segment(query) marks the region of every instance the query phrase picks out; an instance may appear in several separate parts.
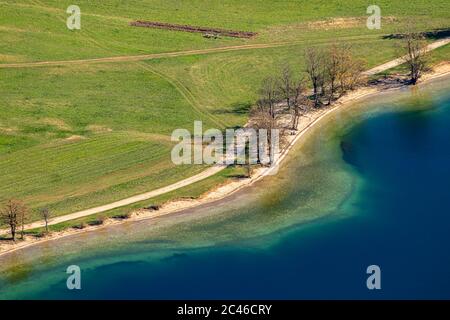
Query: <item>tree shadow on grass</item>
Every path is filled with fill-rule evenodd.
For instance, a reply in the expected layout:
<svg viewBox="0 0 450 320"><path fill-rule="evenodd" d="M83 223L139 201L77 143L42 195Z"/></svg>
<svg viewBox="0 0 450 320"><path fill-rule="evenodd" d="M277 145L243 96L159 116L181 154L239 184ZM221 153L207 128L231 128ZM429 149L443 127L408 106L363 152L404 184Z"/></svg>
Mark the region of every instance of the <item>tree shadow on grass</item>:
<svg viewBox="0 0 450 320"><path fill-rule="evenodd" d="M435 29L431 31L423 32L422 33L422 34L425 38L433 40L437 40L445 38L450 37L450 28L444 28L440 29ZM399 33L395 34L391 34L383 36L383 39L401 39L405 37L405 34Z"/></svg>
<svg viewBox="0 0 450 320"><path fill-rule="evenodd" d="M12 237L10 236L5 235L1 235L0 237L0 241L12 241Z"/></svg>
<svg viewBox="0 0 450 320"><path fill-rule="evenodd" d="M252 104L248 102L244 102L246 103L238 103L230 105L224 108L218 109L213 112L216 114L230 114L241 115L245 115L249 114Z"/></svg>

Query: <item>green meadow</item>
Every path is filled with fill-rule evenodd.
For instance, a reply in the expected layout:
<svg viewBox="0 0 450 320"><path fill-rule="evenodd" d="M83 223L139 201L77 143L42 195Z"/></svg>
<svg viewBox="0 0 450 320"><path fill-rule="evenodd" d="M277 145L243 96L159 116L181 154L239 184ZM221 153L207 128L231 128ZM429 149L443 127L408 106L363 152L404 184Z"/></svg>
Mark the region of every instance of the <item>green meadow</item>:
<svg viewBox="0 0 450 320"><path fill-rule="evenodd" d="M412 19L417 26L425 25L430 28L448 27L449 7L448 0L434 0L432 6L425 0L397 1L381 0L376 2L382 9L382 16L386 17L381 30L369 30L365 27L366 9L373 1L357 0L282 1L202 0L181 1L177 0L145 0L141 1L101 0L82 0L76 1L82 12L81 31L71 31L66 28L66 8L74 3L70 0L1 0L0 5L0 62L7 63L21 61L62 60L121 55L163 52L204 48L238 44L315 39L319 37L330 39L339 34L368 35L381 34L392 31L406 18ZM250 40L224 38L216 40L206 39L197 34L186 33L130 27L128 23L137 19L245 30L258 32L259 36ZM337 29L316 22L312 29L308 27L308 23L326 20L330 18L356 18L362 21L342 22Z"/></svg>
<svg viewBox="0 0 450 320"><path fill-rule="evenodd" d="M66 28L66 9L73 1L40 0L22 1L0 0L0 64L41 61L68 60L159 53L240 45L283 43L278 47L171 57L135 62L88 63L47 67L0 68L0 202L13 198L23 200L32 210L48 206L56 216L107 203L162 187L201 172L206 166L174 166L170 160L170 151L174 144L170 137L173 130L179 128L192 129L194 120L202 120L205 128L221 128L241 126L246 122L249 109L257 96L258 88L263 78L276 72L285 63L291 63L299 76L304 70L303 50L310 45L322 46L335 42L350 42L355 55L365 59L369 68L397 57L400 53L398 40L386 39L382 36L396 32L412 18L421 29L448 28L450 2L442 0L434 0L432 6L425 0L395 1L378 1L384 18L381 30L368 30L365 25L366 9L372 1L234 1L198 0L108 1L86 0L75 3L81 8L81 30L71 31ZM132 27L127 24L137 19L259 32L253 39L220 38L207 40L200 34ZM158 203L179 197L197 197L216 184L236 175L236 169L229 169L216 177L147 202ZM449 59L448 46L437 51L433 56L433 63Z"/></svg>

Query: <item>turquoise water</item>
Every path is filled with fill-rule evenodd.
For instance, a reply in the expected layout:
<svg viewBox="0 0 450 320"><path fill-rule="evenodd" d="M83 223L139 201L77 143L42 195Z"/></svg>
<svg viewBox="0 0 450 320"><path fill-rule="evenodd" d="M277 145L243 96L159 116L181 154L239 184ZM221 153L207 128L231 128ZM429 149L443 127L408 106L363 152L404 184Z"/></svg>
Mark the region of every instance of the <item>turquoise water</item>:
<svg viewBox="0 0 450 320"><path fill-rule="evenodd" d="M307 143L297 146L278 174L221 201L162 218L108 227L96 232L82 234L32 247L0 258L0 298L60 299L131 298L143 299L242 298L370 298L450 298L450 125L450 86L447 79L413 90L409 88L380 96L374 96L326 119L308 134ZM69 291L66 287L66 267L74 263L82 268L82 291ZM366 286L366 267L373 264L380 265L382 274L382 291L369 291Z"/></svg>

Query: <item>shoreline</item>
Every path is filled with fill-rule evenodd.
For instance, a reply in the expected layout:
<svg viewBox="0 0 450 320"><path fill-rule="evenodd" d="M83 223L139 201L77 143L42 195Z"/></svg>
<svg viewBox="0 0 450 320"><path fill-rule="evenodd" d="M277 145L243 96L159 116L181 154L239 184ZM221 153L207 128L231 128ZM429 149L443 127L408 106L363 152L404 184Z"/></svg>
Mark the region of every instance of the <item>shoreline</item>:
<svg viewBox="0 0 450 320"><path fill-rule="evenodd" d="M32 236L25 236L25 240L19 240L15 243L0 243L0 257L28 247L59 239L64 237L98 230L113 225L121 224L127 222L131 222L147 220L172 214L203 205L221 200L239 191L244 188L252 185L271 173L274 168L280 165L292 149L307 132L324 118L338 110L359 100L375 94L380 94L384 92L390 92L408 87L408 85L398 83L395 85L387 83L380 83L382 84L369 85L359 88L346 94L334 102L329 106L315 111L302 118L295 135L288 136L288 144L281 150L274 167L257 168L251 178L244 178L237 180L233 180L218 186L208 191L198 199L183 199L170 201L162 206L158 211L151 211L143 209L137 210L133 212L130 218L121 220L107 219L103 224L96 226L89 226L82 229L76 229L72 228L58 232L54 232L49 235L39 238ZM419 84L450 75L450 62L446 61L434 66L432 72L424 74Z"/></svg>

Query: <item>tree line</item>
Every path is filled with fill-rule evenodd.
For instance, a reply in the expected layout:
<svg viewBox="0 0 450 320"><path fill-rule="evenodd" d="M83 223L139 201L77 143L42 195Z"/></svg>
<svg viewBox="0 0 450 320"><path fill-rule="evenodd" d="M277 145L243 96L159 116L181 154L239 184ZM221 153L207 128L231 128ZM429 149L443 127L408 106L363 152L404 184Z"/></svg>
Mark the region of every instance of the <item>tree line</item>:
<svg viewBox="0 0 450 320"><path fill-rule="evenodd" d="M258 92L258 98L254 107L251 111L251 120L255 128L276 129L285 130L287 126L279 123L279 117L287 113L291 114L291 119L289 129L296 130L298 126L300 117L312 110L331 103L346 93L367 82L363 73L367 66L366 61L357 57L353 54L351 45L345 43L339 44L335 43L327 46L315 46L306 48L303 54L305 65L303 71L295 74L291 65L287 63L275 74L264 79ZM426 51L426 43L423 33L408 31L402 35L401 49L404 55L403 59L409 71L409 82L414 86L428 67L428 55Z"/></svg>
<svg viewBox="0 0 450 320"><path fill-rule="evenodd" d="M303 73L295 74L290 64L285 64L276 75L265 78L258 93L256 104L251 113L251 117L254 127L269 129L287 129L296 130L298 126L300 117L305 115L314 108L319 108L323 105L328 105L348 91L352 90L362 82L362 74L365 69L366 63L352 54L351 46L347 44L333 44L325 47L310 47L305 50L304 54L305 68ZM286 124L282 125L277 121L286 112L291 115L290 125L286 128Z"/></svg>
<svg viewBox="0 0 450 320"><path fill-rule="evenodd" d="M366 60L356 57L353 53L351 45L344 43L339 44L334 43L326 46L314 46L306 48L303 53L305 66L302 72L294 72L292 66L288 63L284 64L276 74L265 78L262 82L255 105L250 112L250 119L251 127L257 130L262 129L278 129L280 133L280 142L284 142L286 133L297 130L300 118L313 110L329 105L346 93L367 82L364 76L364 72L367 68ZM404 55L403 59L409 71L409 82L414 86L427 68L428 64L425 39L423 33L415 32L410 30L402 35L401 49ZM290 116L290 120L286 122L286 115ZM247 171L250 172L250 164Z"/></svg>

